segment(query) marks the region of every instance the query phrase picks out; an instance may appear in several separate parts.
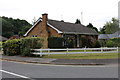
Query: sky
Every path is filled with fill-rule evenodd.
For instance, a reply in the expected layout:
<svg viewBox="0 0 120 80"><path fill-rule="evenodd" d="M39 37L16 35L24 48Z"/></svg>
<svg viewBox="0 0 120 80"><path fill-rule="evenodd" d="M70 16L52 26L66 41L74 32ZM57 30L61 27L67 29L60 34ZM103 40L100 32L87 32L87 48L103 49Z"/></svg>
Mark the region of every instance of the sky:
<svg viewBox="0 0 120 80"><path fill-rule="evenodd" d="M118 3L120 0L0 0L0 16L13 17L11 18L18 19L16 18L27 20L31 25L34 18L37 20L40 16L41 17L43 13L47 13L49 19L58 20L60 21L63 20L66 22L68 22L75 23L76 19L80 19L82 24L84 25L88 25L90 23L94 24L92 25L98 28L103 27L106 22L111 20L112 18L113 17L118 18Z"/></svg>

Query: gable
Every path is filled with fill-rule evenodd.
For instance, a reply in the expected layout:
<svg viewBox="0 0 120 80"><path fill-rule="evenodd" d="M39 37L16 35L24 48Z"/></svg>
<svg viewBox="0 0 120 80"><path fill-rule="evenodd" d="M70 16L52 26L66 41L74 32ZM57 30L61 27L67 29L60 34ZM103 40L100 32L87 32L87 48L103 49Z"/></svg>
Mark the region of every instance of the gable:
<svg viewBox="0 0 120 80"><path fill-rule="evenodd" d="M35 23L24 35L25 36L27 36L32 29L40 22L41 22L41 21L40 17Z"/></svg>
<svg viewBox="0 0 120 80"><path fill-rule="evenodd" d="M40 19L38 19L34 25L23 35L26 36L38 25L36 24L38 24L42 21L41 17ZM58 33L63 33L63 32L59 30L47 22L47 25L53 29Z"/></svg>

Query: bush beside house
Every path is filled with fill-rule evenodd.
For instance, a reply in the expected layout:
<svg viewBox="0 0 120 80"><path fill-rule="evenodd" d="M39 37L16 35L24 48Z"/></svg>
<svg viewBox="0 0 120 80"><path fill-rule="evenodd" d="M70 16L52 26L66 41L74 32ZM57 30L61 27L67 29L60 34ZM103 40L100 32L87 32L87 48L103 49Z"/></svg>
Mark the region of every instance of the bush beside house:
<svg viewBox="0 0 120 80"><path fill-rule="evenodd" d="M49 37L48 40L48 47L51 48L63 48L64 47L63 44L64 38L60 37Z"/></svg>
<svg viewBox="0 0 120 80"><path fill-rule="evenodd" d="M27 56L31 56L30 51L31 47L32 49L37 48L41 48L42 46L43 39L34 37L35 38L25 38L19 39L9 40L3 43L3 50L5 55L13 56L16 55Z"/></svg>
<svg viewBox="0 0 120 80"><path fill-rule="evenodd" d="M0 52L2 49L2 42L0 40Z"/></svg>
<svg viewBox="0 0 120 80"><path fill-rule="evenodd" d="M3 42L3 50L5 55L9 55L10 56L15 55L19 55L20 53L20 48L19 50L20 46L19 47L20 40L19 39L15 39L13 40L8 40L5 42Z"/></svg>
<svg viewBox="0 0 120 80"><path fill-rule="evenodd" d="M120 38L113 38L106 41L106 46L109 47L120 47Z"/></svg>

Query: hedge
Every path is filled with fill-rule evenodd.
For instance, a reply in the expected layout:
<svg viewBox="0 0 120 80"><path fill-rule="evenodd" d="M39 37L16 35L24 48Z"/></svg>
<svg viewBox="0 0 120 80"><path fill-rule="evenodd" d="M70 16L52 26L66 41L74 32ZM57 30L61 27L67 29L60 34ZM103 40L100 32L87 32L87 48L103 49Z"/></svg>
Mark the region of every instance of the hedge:
<svg viewBox="0 0 120 80"><path fill-rule="evenodd" d="M41 48L42 47L42 43L43 39L35 37L31 38L27 38L17 39L9 40L3 43L3 50L5 55L10 55L11 56L16 55L27 56L31 56L30 51L31 47L32 49L37 48Z"/></svg>
<svg viewBox="0 0 120 80"><path fill-rule="evenodd" d="M20 48L19 50L20 46L19 43L22 42L18 39L13 39L15 40L7 40L5 43L4 41L2 47L3 45L3 50L5 55L12 55L10 56L15 55L19 55L20 53Z"/></svg>
<svg viewBox="0 0 120 80"><path fill-rule="evenodd" d="M51 48L63 48L64 47L63 44L64 38L60 37L48 37L48 47Z"/></svg>
<svg viewBox="0 0 120 80"><path fill-rule="evenodd" d="M120 47L120 38L113 38L111 39L106 41L106 46L109 47Z"/></svg>
<svg viewBox="0 0 120 80"><path fill-rule="evenodd" d="M0 40L0 52L2 49L2 42Z"/></svg>
<svg viewBox="0 0 120 80"><path fill-rule="evenodd" d="M30 49L41 48L42 46L43 39L37 37L29 38L30 37L21 39L20 49L22 57L23 56L31 56L30 51Z"/></svg>

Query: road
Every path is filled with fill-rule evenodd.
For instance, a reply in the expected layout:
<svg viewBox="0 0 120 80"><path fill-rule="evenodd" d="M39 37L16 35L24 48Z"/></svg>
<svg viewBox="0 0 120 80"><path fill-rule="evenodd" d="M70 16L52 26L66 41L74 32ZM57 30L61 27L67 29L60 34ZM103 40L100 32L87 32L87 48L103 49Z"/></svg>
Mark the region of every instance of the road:
<svg viewBox="0 0 120 80"><path fill-rule="evenodd" d="M26 78L30 79L37 78L118 78L118 66L114 64L115 65L110 65L88 66L79 66L75 65L77 66L63 65L56 65L44 64L40 64L24 63L16 62L2 61L2 70L1 68L0 72L2 72L2 77L5 78Z"/></svg>

